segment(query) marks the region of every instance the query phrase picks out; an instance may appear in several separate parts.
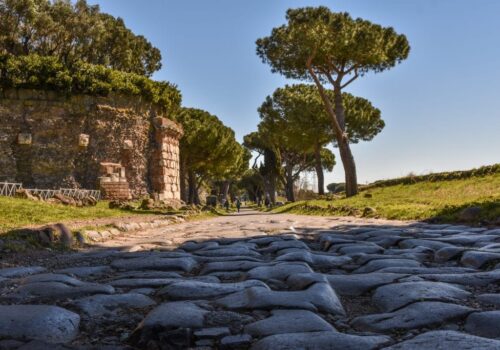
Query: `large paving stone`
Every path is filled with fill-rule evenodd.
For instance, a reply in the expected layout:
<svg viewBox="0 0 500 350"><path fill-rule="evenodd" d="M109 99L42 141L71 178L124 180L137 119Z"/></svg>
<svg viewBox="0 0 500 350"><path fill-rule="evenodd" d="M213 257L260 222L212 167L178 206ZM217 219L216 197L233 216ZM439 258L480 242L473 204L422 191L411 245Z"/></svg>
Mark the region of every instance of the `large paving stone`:
<svg viewBox="0 0 500 350"><path fill-rule="evenodd" d="M212 257L235 256L243 256L260 257L260 255L253 246L250 246L238 244L232 244L234 245L222 246L215 248L199 250L194 251L193 254L203 256Z"/></svg>
<svg viewBox="0 0 500 350"><path fill-rule="evenodd" d="M393 258L389 259L382 259L372 260L352 272L355 273L368 273L390 267L420 267L423 265L419 262L411 259L396 259Z"/></svg>
<svg viewBox="0 0 500 350"><path fill-rule="evenodd" d="M485 286L496 283L500 282L500 270L491 270L493 271L471 273L441 274L422 274L418 276L420 277L429 280L450 283L473 286Z"/></svg>
<svg viewBox="0 0 500 350"><path fill-rule="evenodd" d="M397 245L398 242L405 239L399 236L384 236L382 237L372 237L367 239L366 241L375 243L376 244L384 248L388 248Z"/></svg>
<svg viewBox="0 0 500 350"><path fill-rule="evenodd" d="M109 284L115 287L124 288L137 288L158 287L162 287L175 282L179 280L176 278L125 278L111 281L110 280Z"/></svg>
<svg viewBox="0 0 500 350"><path fill-rule="evenodd" d="M445 262L458 257L461 256L462 253L467 250L467 248L461 247L444 247L435 252L434 256L434 260L437 262Z"/></svg>
<svg viewBox="0 0 500 350"><path fill-rule="evenodd" d="M395 281L406 276L405 274L387 273L372 272L374 273L342 275L324 275L334 290L341 295L359 296L375 288Z"/></svg>
<svg viewBox="0 0 500 350"><path fill-rule="evenodd" d="M32 266L30 267L18 267L4 268L0 269L0 277L9 278L14 278L21 277L34 274L45 272L47 270L43 267L37 266Z"/></svg>
<svg viewBox="0 0 500 350"><path fill-rule="evenodd" d="M115 287L126 288L138 288L157 287L161 287L177 282L181 280L186 280L186 278L181 277L179 278L124 278L116 280L110 281L109 284ZM215 276L201 276L199 277L193 277L192 280L200 281L210 283L217 283L221 281Z"/></svg>
<svg viewBox="0 0 500 350"><path fill-rule="evenodd" d="M303 273L293 274L289 276L286 280L286 284L289 290L303 290L307 288L316 283L328 283L326 276L320 273L316 273Z"/></svg>
<svg viewBox="0 0 500 350"><path fill-rule="evenodd" d="M385 250L384 249L376 244L352 244L341 247L337 250L339 253L347 255L351 255L363 253L368 254L376 254L381 253Z"/></svg>
<svg viewBox="0 0 500 350"><path fill-rule="evenodd" d="M229 309L273 309L278 308L301 309L341 315L345 314L343 307L334 290L327 283L316 283L304 291L272 291L266 288L258 287L252 287L216 300L216 303Z"/></svg>
<svg viewBox="0 0 500 350"><path fill-rule="evenodd" d="M358 317L353 320L352 324L355 328L366 331L371 331L379 333L388 333L401 330L408 330L418 328L436 326L448 322L462 319L475 310L468 307L453 304L438 302L417 302L391 313L376 314Z"/></svg>
<svg viewBox="0 0 500 350"><path fill-rule="evenodd" d="M277 334L288 333L327 331L335 331L334 327L313 312L305 310L273 310L271 317L249 324L244 329L245 333L259 337Z"/></svg>
<svg viewBox="0 0 500 350"><path fill-rule="evenodd" d="M40 340L51 343L63 343L72 341L77 336L80 322L80 316L74 313L60 307L44 305L0 305L0 338L10 338L28 340Z"/></svg>
<svg viewBox="0 0 500 350"><path fill-rule="evenodd" d="M296 262L294 263L278 263L280 264L262 266L251 269L247 274L248 278L261 280L265 281L273 279L278 280L286 280L289 276L302 273L313 273L312 269L306 263Z"/></svg>
<svg viewBox="0 0 500 350"><path fill-rule="evenodd" d="M148 314L133 333L130 340L140 349L147 349L151 348L164 349L186 349L190 347L191 342L192 332L204 327L204 321L205 317L209 312L197 304L192 302L179 301L177 302L169 302L159 305Z"/></svg>
<svg viewBox="0 0 500 350"><path fill-rule="evenodd" d="M156 302L150 298L142 294L132 293L126 294L104 295L96 295L76 300L73 304L80 310L90 317L110 316L115 315L118 310L125 309L145 308L156 304Z"/></svg>
<svg viewBox="0 0 500 350"><path fill-rule="evenodd" d="M383 272L400 273L416 275L425 274L460 274L477 272L477 270L469 268L461 267L446 266L444 267L391 267L378 270L378 272Z"/></svg>
<svg viewBox="0 0 500 350"><path fill-rule="evenodd" d="M471 313L467 319L465 325L465 330L469 333L479 336L490 338L500 338L500 311L488 311L484 312Z"/></svg>
<svg viewBox="0 0 500 350"><path fill-rule="evenodd" d="M223 272L232 271L247 271L252 269L256 267L265 266L269 264L265 262L255 261L241 260L243 261L219 261L209 262L204 265L200 273L205 274L216 272L225 271Z"/></svg>
<svg viewBox="0 0 500 350"><path fill-rule="evenodd" d="M500 294L482 294L477 296L477 300L484 303L495 305L496 307L500 307Z"/></svg>
<svg viewBox="0 0 500 350"><path fill-rule="evenodd" d="M18 283L23 285L25 284L43 282L58 282L66 284L72 286L82 286L87 283L72 277L65 274L48 273L44 273L30 276L17 280Z"/></svg>
<svg viewBox="0 0 500 350"><path fill-rule="evenodd" d="M185 300L208 299L222 296L240 291L252 287L259 287L268 288L267 285L260 281L254 280L246 280L246 281L235 283L213 283L197 281L176 281L161 289L157 294L157 295L170 300Z"/></svg>
<svg viewBox="0 0 500 350"><path fill-rule="evenodd" d="M295 251L297 252L292 252L281 255L274 260L279 261L301 261L306 263L317 268L333 268L341 266L348 263L352 260L350 257L344 256L337 256L332 254L324 253L312 253L308 251Z"/></svg>
<svg viewBox="0 0 500 350"><path fill-rule="evenodd" d="M399 254L395 252L391 252L389 255L386 250L386 254L359 254L352 257L355 263L360 264L358 265L363 265L373 260L394 259L403 259L412 260L416 261L421 262L428 260L429 256L428 254L416 253L405 253Z"/></svg>
<svg viewBox="0 0 500 350"><path fill-rule="evenodd" d="M473 250L464 252L460 261L463 266L471 267L476 268L480 268L486 265L500 262L500 253L494 252L488 252L476 250Z"/></svg>
<svg viewBox="0 0 500 350"><path fill-rule="evenodd" d="M138 258L126 259L122 259L114 260L111 264L111 266L117 269L126 270L140 270L149 269L153 270L174 271L180 271L189 272L193 270L198 265L196 261L192 258L188 257L176 258L164 258L158 257L144 258L140 257Z"/></svg>
<svg viewBox="0 0 500 350"><path fill-rule="evenodd" d="M429 248L435 251L445 247L452 247L455 245L448 243L430 240L420 239L407 239L400 242L399 241L399 246L402 248L413 248L419 246Z"/></svg>
<svg viewBox="0 0 500 350"><path fill-rule="evenodd" d="M79 281L77 285L62 283L64 282L45 282L37 282L22 284L11 292L3 297L4 299L19 302L26 302L41 299L59 299L78 298L89 295L96 294L113 294L115 291L113 286L94 283L88 283Z"/></svg>
<svg viewBox="0 0 500 350"><path fill-rule="evenodd" d="M384 312L390 312L414 302L421 301L431 301L458 302L465 299L472 294L456 286L446 283L422 281L424 282L414 282L396 283L387 285L377 288L372 298L373 304L380 310Z"/></svg>
<svg viewBox="0 0 500 350"><path fill-rule="evenodd" d="M499 238L495 235L471 234L457 234L455 235L451 235L443 237L436 238L430 239L432 240L464 246L470 246L475 244L478 242L491 242Z"/></svg>
<svg viewBox="0 0 500 350"><path fill-rule="evenodd" d="M500 341L475 336L454 331L440 330L442 331L432 331L421 334L409 340L404 341L389 347L383 348L383 350L422 350L426 349L447 350L472 350L476 349L485 350L500 350Z"/></svg>
<svg viewBox="0 0 500 350"><path fill-rule="evenodd" d="M364 350L377 349L386 343L390 342L390 338L383 336L358 336L335 332L306 332L302 333L295 333L281 334L269 336L255 343L250 350L287 350L296 349L319 350Z"/></svg>
<svg viewBox="0 0 500 350"><path fill-rule="evenodd" d="M74 267L57 270L56 273L61 273L70 274L79 277L96 277L106 275L111 273L114 271L108 266L87 266L83 267Z"/></svg>
<svg viewBox="0 0 500 350"><path fill-rule="evenodd" d="M196 242L194 241L187 241L180 245L179 248L188 252L191 252L196 250L219 247L219 243L215 241Z"/></svg>
<svg viewBox="0 0 500 350"><path fill-rule="evenodd" d="M204 318L208 311L198 306L196 303L184 301L178 301L174 302L167 302L158 306L149 313L144 319L139 326L139 328L149 328L153 329L164 328L170 329L175 328L190 328L197 329L203 327Z"/></svg>
<svg viewBox="0 0 500 350"><path fill-rule="evenodd" d="M309 248L304 242L297 240L281 240L279 241L274 241L269 244L269 246L261 249L260 250L261 253L267 253L265 254L275 253L279 251L284 249L295 248L309 250Z"/></svg>
<svg viewBox="0 0 500 350"><path fill-rule="evenodd" d="M198 338L220 338L222 337L230 334L230 329L227 327L213 327L211 328L204 328L200 330L195 332L194 335Z"/></svg>
<svg viewBox="0 0 500 350"><path fill-rule="evenodd" d="M112 274L113 280L126 279L161 279L178 278L182 278L182 275L176 272L172 271L147 270L146 270L142 271L124 271Z"/></svg>
<svg viewBox="0 0 500 350"><path fill-rule="evenodd" d="M251 343L252 339L250 335L246 334L239 334L235 335L230 335L225 337L221 339L220 344L220 348L225 350L234 349L248 348L248 345Z"/></svg>

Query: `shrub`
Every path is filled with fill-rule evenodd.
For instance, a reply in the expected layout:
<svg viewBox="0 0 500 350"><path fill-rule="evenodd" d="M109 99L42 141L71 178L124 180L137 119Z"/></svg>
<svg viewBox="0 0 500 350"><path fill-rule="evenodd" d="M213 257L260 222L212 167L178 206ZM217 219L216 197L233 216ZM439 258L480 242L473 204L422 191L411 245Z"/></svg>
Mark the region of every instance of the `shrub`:
<svg viewBox="0 0 500 350"><path fill-rule="evenodd" d="M168 82L154 81L144 76L111 69L101 65L95 65L79 61L69 66L65 66L54 56L41 56L34 54L23 56L15 56L4 54L0 56L0 88L17 88L51 90L66 94L85 94L101 96L106 96L113 92L128 95L139 96L156 105L165 112L171 115L175 114L181 103L181 95L176 86Z"/></svg>

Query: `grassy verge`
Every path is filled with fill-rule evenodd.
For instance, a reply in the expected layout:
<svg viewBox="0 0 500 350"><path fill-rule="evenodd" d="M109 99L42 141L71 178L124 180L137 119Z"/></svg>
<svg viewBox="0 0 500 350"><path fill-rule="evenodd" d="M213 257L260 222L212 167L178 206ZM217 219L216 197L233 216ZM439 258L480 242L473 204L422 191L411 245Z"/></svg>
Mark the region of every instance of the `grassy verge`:
<svg viewBox="0 0 500 350"><path fill-rule="evenodd" d="M474 223L485 222L496 222L500 217L500 174L496 173L491 175L454 180L425 182L371 188L354 197L329 200L316 200L296 202L273 209L275 213L289 213L332 216L344 216L348 215L374 217L404 220L431 220L437 222L455 222L460 221L460 212L465 208L473 206L481 208L479 216L473 220Z"/></svg>
<svg viewBox="0 0 500 350"><path fill-rule="evenodd" d="M42 225L49 223L60 222L66 223L74 221L136 216L153 215L161 215L166 213L164 211L152 210L134 210L110 209L107 201L101 201L94 207L73 207L61 205L8 197L0 197L0 234L22 227ZM193 220L197 220L221 214L217 212L203 212L191 215L187 215L186 219Z"/></svg>

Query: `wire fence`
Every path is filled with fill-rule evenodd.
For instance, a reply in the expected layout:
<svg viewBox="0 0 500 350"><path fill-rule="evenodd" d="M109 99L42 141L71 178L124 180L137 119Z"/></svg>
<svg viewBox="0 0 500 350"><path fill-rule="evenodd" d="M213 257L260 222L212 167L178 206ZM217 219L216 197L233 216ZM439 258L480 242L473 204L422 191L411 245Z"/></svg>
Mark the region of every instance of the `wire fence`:
<svg viewBox="0 0 500 350"><path fill-rule="evenodd" d="M57 190L53 189L24 189L21 183L16 183L0 182L0 196L8 196L13 197L16 195L16 191L23 189L33 195L36 195L40 197L45 200L54 197L54 195L59 194L76 199L81 199L86 198L92 196L97 200L101 200L101 191L97 190L77 189L61 188Z"/></svg>

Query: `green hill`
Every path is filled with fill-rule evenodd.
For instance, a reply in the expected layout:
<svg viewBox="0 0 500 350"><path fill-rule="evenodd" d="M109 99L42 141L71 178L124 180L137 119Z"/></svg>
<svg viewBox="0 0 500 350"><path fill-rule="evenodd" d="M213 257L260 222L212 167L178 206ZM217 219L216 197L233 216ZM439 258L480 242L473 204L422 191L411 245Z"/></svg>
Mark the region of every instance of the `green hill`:
<svg viewBox="0 0 500 350"><path fill-rule="evenodd" d="M379 181L365 187L358 196L348 198L334 197L330 200L317 200L303 201L287 204L273 210L273 212L331 216L354 216L406 220L425 220L433 222L459 222L491 224L500 225L500 164L466 171L433 174L422 176L412 176L390 180ZM473 207L473 209L464 210Z"/></svg>

